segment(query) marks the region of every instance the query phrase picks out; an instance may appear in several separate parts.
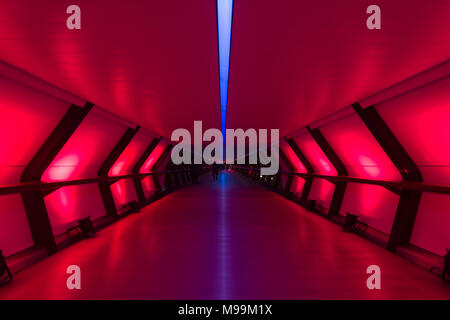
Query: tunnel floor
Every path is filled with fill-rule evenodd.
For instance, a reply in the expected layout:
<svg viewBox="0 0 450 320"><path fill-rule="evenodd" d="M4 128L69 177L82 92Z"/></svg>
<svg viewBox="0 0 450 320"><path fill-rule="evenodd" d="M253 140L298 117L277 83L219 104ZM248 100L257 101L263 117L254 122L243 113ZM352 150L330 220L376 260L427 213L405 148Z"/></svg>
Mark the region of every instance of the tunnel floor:
<svg viewBox="0 0 450 320"><path fill-rule="evenodd" d="M77 243L17 274L12 282L0 288L0 299L450 299L450 287L437 277L404 259L356 235L343 232L340 227L319 216L306 211L301 207L235 173L223 172L215 184L209 175L204 176L200 184L179 190L143 209L140 213L132 215L98 232L97 236ZM66 267L77 264L81 269L81 290L68 290L66 286ZM366 268L373 264L381 267L381 290L368 290Z"/></svg>

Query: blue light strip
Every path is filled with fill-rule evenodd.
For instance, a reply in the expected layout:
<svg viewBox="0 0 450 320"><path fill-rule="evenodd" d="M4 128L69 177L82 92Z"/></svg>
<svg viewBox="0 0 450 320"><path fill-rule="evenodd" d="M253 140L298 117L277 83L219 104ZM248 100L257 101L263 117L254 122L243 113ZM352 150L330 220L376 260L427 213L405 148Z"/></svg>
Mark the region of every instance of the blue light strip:
<svg viewBox="0 0 450 320"><path fill-rule="evenodd" d="M220 103L221 119L222 133L225 141L226 119L227 102L228 86L229 72L230 56L231 38L232 20L233 0L217 0L217 10L218 32L219 63L220 93Z"/></svg>

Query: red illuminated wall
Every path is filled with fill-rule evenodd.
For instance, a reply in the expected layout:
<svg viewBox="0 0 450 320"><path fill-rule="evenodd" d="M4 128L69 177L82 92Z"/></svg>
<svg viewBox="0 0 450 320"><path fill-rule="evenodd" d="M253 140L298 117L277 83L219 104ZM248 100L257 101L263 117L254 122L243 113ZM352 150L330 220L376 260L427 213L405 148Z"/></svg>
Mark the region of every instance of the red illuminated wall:
<svg viewBox="0 0 450 320"><path fill-rule="evenodd" d="M290 146L286 143L284 143L279 146L288 159L290 163L294 166L294 170L297 172L303 173L307 173L306 169ZM299 195L302 193L304 184L305 184L305 180L302 178L294 175L290 191L297 195Z"/></svg>
<svg viewBox="0 0 450 320"><path fill-rule="evenodd" d="M345 117L326 124L320 127L320 130L328 142L346 167L349 176L367 179L382 180L401 181L401 176L397 169L358 116L354 113ZM390 233L398 202L399 197L395 194L382 187L355 183L348 183L341 209L341 213L349 212L360 216L360 220L367 223L372 227L386 233Z"/></svg>
<svg viewBox="0 0 450 320"><path fill-rule="evenodd" d="M294 168L294 171L302 173L306 173L307 171L306 169L294 152L291 148L287 143L284 143L280 145L280 149L281 149L288 160Z"/></svg>
<svg viewBox="0 0 450 320"><path fill-rule="evenodd" d="M326 175L335 175L337 174L336 170L323 152L313 138L307 131L294 139L298 147L309 161L313 167L314 173ZM333 184L323 179L314 179L312 185L311 190L309 195L309 199L316 200L318 204L319 204L326 208L329 208L335 187Z"/></svg>
<svg viewBox="0 0 450 320"><path fill-rule="evenodd" d="M154 181L152 176L148 177L147 177L141 180L143 191L144 189L144 193L145 197L149 197L150 196L155 192L156 188Z"/></svg>
<svg viewBox="0 0 450 320"><path fill-rule="evenodd" d="M134 167L138 160L142 155L153 140L154 138L152 135L143 129L140 129L110 169L109 174L110 176L114 176L131 174ZM132 179L122 179L112 185L111 188L116 206L117 210L121 208L125 205L134 200L138 200L134 183Z"/></svg>
<svg viewBox="0 0 450 320"><path fill-rule="evenodd" d="M0 136L0 186L19 184L22 171L56 127L72 104L83 106L85 101L53 86L20 70L0 62ZM60 151L42 176L43 181L62 181L97 177L98 169L128 128L134 125L98 107L94 107ZM44 198L54 233L58 235L75 225L77 220L89 216L94 219L106 214L97 183L59 188ZM28 220L24 208L22 198L19 194L0 196L0 250L8 256L33 246ZM131 168L155 136L144 130L140 130L128 147L119 158L109 174L113 175L131 173ZM132 180L128 179L114 185L112 189L116 201L121 199L134 200L136 196ZM161 147L147 160L146 169L151 168L161 152Z"/></svg>
<svg viewBox="0 0 450 320"><path fill-rule="evenodd" d="M140 170L140 173L147 173L151 172L158 161L168 146L168 142L161 140L144 163ZM147 177L142 180L142 185L144 192L145 196L147 197L154 193L156 189L153 181L153 177ZM170 152L160 165L158 169L164 170L167 163L170 158ZM164 191L165 185L165 176L157 175L161 186Z"/></svg>
<svg viewBox="0 0 450 320"><path fill-rule="evenodd" d="M450 114L450 77L447 76L422 87L376 105L378 111L420 169L425 183L450 186L450 128L449 124ZM421 202L412 236L411 243L441 255L445 253L445 249L450 247L450 196L424 193Z"/></svg>
<svg viewBox="0 0 450 320"><path fill-rule="evenodd" d="M151 172L154 166L161 156L167 147L168 146L167 142L161 140L158 144L144 163L140 170L140 173L147 173ZM165 168L163 167L161 166L161 168Z"/></svg>
<svg viewBox="0 0 450 320"><path fill-rule="evenodd" d="M71 104L60 100L0 76L0 159L0 186L19 183L22 171L61 119ZM20 195L0 196L0 247L6 256L27 248L33 245L28 223Z"/></svg>
<svg viewBox="0 0 450 320"><path fill-rule="evenodd" d="M128 127L123 123L110 118L108 114L98 109L94 108L83 121L44 173L42 177L43 181L61 181L96 177L99 168L122 136ZM54 233L59 234L76 224L77 220L89 216L93 219L106 215L97 184L62 187L44 198Z"/></svg>

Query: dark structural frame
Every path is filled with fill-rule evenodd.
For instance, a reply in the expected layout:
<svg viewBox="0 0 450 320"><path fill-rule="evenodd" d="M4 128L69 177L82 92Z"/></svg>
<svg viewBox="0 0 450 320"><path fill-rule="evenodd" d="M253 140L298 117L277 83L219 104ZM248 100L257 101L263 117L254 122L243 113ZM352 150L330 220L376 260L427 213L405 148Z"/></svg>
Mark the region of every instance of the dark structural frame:
<svg viewBox="0 0 450 320"><path fill-rule="evenodd" d="M34 247L45 249L48 254L54 254L58 249L55 236L53 232L44 199L48 195L62 187L98 183L107 218L119 218L110 187L114 183L123 179L132 179L140 184L135 183L137 195L142 191L138 205L148 204L142 198L143 192L140 180L146 177L153 177L158 182L157 191L162 191L157 176L171 174L177 175L185 173L185 168L180 169L176 168L170 171L157 171L156 169L163 160L171 146L170 144L158 159L152 172L146 173L139 173L140 168L162 138L155 138L139 159L131 174L116 176L108 176L109 170L131 141L141 127L128 128L99 168L97 177L53 182L42 182L42 175L95 105L89 102L82 107L72 105L25 168L18 184L5 186L0 186L0 195L21 194L24 206L32 236Z"/></svg>
<svg viewBox="0 0 450 320"><path fill-rule="evenodd" d="M286 186L282 191L287 198L291 198L290 187L293 180L289 177L297 176L303 178L305 182L299 203L306 207L313 179L324 179L336 185L336 187L328 213L329 219L339 214L347 183L356 183L380 186L400 196L399 201L395 215L394 222L385 247L395 253L398 247L409 243L419 206L421 195L425 192L450 195L450 187L432 185L424 183L419 169L412 159L373 106L364 108L357 102L351 106L356 113L401 174L403 178L401 182L350 177L342 162L326 140L318 128L311 129L308 125L306 128L338 172L336 176L324 175L315 173L310 163L293 139L285 137L288 144L306 169L306 173L295 172L292 164L280 150L280 157L286 164L289 171L282 171L281 174L289 176ZM252 171L251 176L258 177L259 168L255 167L235 166L238 170ZM281 184L277 187L282 188Z"/></svg>
<svg viewBox="0 0 450 320"><path fill-rule="evenodd" d="M140 128L138 125L136 128L128 128L117 144L100 167L98 171L98 177L108 177L108 174L111 168L119 157L129 144ZM118 215L111 188L111 183L115 182L103 181L99 181L98 183L107 216L116 217Z"/></svg>

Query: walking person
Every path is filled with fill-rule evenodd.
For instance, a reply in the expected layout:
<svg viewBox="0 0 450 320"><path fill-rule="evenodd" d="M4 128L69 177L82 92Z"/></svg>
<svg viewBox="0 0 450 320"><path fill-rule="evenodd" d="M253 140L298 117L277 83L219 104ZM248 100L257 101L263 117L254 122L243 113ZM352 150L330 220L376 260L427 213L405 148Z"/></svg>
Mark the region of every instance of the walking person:
<svg viewBox="0 0 450 320"><path fill-rule="evenodd" d="M213 181L217 181L218 180L218 176L219 170L218 166L216 162L215 161L212 165L212 171Z"/></svg>

